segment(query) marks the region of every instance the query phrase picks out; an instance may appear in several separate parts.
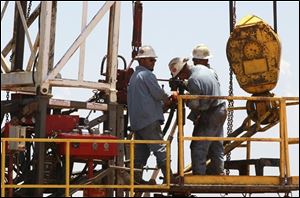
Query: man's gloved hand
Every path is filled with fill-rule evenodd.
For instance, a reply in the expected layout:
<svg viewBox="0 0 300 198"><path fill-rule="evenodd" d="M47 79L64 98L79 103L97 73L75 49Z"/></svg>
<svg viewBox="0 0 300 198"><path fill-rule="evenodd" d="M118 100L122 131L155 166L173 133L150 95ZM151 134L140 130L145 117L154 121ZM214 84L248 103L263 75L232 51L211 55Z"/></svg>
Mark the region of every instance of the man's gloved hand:
<svg viewBox="0 0 300 198"><path fill-rule="evenodd" d="M172 95L171 93L170 97L172 101L177 103L178 99L177 100L179 93L176 91L172 91Z"/></svg>
<svg viewBox="0 0 300 198"><path fill-rule="evenodd" d="M164 113L168 111L167 110L173 106L173 105L176 106L177 106L177 101L178 93L177 91L173 91L171 95L169 96L167 100L164 101L163 111Z"/></svg>

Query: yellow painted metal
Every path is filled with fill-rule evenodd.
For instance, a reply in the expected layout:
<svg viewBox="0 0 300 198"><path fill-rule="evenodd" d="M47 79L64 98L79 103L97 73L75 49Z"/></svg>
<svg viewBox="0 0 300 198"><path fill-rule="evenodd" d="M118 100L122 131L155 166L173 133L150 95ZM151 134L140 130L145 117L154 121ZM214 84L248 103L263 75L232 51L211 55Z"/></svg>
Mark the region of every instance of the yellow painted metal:
<svg viewBox="0 0 300 198"><path fill-rule="evenodd" d="M281 140L280 145L280 177L283 178L285 177L285 151L284 153L285 145L284 139L285 137L285 131L284 133L285 128L284 123L285 119L284 118L285 114L282 108L282 101L280 101L280 116L279 114L280 122L280 136Z"/></svg>
<svg viewBox="0 0 300 198"><path fill-rule="evenodd" d="M281 99L280 102L280 114L282 114L283 119L283 123L280 123L282 126L284 138L283 137L284 143L284 154L285 158L286 174L285 176L288 177L290 176L290 170L289 157L289 153L288 136L287 124L286 113L286 101L283 99Z"/></svg>
<svg viewBox="0 0 300 198"><path fill-rule="evenodd" d="M280 185L281 183L281 179L277 176L207 176L193 175L189 175L184 177L184 183L187 184L209 184L230 185Z"/></svg>
<svg viewBox="0 0 300 198"><path fill-rule="evenodd" d="M72 142L89 143L131 143L132 140L127 140L109 139L110 140L102 139L61 139L57 139L39 138L34 138L36 139L28 138L1 138L1 141L18 142L18 141L31 142L67 142L74 143ZM134 140L134 143L137 144L166 144L167 142L168 141L160 140Z"/></svg>
<svg viewBox="0 0 300 198"><path fill-rule="evenodd" d="M218 97L214 96L202 96L184 95L178 97L178 118L179 132L178 136L179 140L179 172L181 177L184 177L184 182L188 184L227 184L248 184L275 185L280 184L280 179L286 177L291 178L292 184L299 184L299 177L290 177L288 145L290 143L299 143L299 138L288 138L287 130L286 109L287 104L286 101L297 101L293 104L299 104L299 97L275 97L271 98L267 97L260 97L222 96ZM167 148L167 156L166 165L168 170L170 170L170 144L168 141L130 140L114 140L68 139L55 139L39 138L35 139L27 138L1 138L2 145L1 168L1 195L5 197L5 188L66 188L66 196L69 196L69 188L101 188L130 189L130 195L133 196L135 187L137 189L170 189L170 172L167 173L167 184L159 185L134 185L134 161L131 159L130 166L130 185L69 185L70 159L70 143L74 142L125 143L130 143L130 158L134 160L134 144L166 144ZM213 98L217 98L237 100L259 100L280 101L280 138L235 138L199 137L184 137L182 108L183 100L188 99L210 99ZM246 141L248 142L255 141L276 142L280 142L280 177L252 176L216 176L193 176L184 175L184 140L207 140L211 141L216 140ZM35 185L7 185L4 183L5 175L5 144L10 141L37 142L66 142L66 185L45 185L41 184ZM250 155L250 151L247 151L247 159Z"/></svg>
<svg viewBox="0 0 300 198"><path fill-rule="evenodd" d="M254 15L248 15L241 20L236 26L231 34L227 44L227 58L241 88L247 92L254 94L266 92L272 90L277 84L279 73L281 50L281 45L278 36L266 22Z"/></svg>
<svg viewBox="0 0 300 198"><path fill-rule="evenodd" d="M182 107L183 101L180 95L178 98L178 135L179 143L178 141L179 155L179 171L180 177L183 177L184 175L184 141L183 136L184 138L183 129L183 109Z"/></svg>
<svg viewBox="0 0 300 198"><path fill-rule="evenodd" d="M134 144L133 140L131 140L130 145L130 197L133 197L134 195Z"/></svg>
<svg viewBox="0 0 300 198"><path fill-rule="evenodd" d="M246 146L246 160L250 160L251 158L251 141L247 141ZM247 165L247 175L251 174L250 173L250 165Z"/></svg>
<svg viewBox="0 0 300 198"><path fill-rule="evenodd" d="M5 182L4 184L5 178L5 156L6 150L5 145L6 147L6 142L4 139L3 142L1 137L2 147L1 163L1 197L5 197Z"/></svg>
<svg viewBox="0 0 300 198"><path fill-rule="evenodd" d="M67 197L71 196L69 195L70 185L69 187L70 183L70 142L67 142L65 146L66 146L66 157L65 155L66 159L66 177L65 182L66 180L66 186L65 193L66 197Z"/></svg>
<svg viewBox="0 0 300 198"><path fill-rule="evenodd" d="M290 176L290 167L288 156L289 156L288 147L288 143L299 143L299 138L288 138L287 129L286 108L287 104L295 105L299 104L299 97L254 97L232 96L210 96L188 95L180 95L178 98L178 111L179 118L178 122L179 132L179 147L181 142L181 139L186 140L205 140L212 141L221 140L242 141L246 141L250 143L251 141L280 142L280 177L270 177L262 176L265 178L256 183L256 179L252 179L251 177L248 183L258 184L260 182L267 185L280 184L281 179L288 175ZM199 99L213 99L241 100L245 100L256 101L260 100L273 101L279 101L280 105L280 138L255 138L247 137L235 138L237 137L230 138L208 137L184 137L183 133L183 129L182 122L180 118L182 118L181 110L179 103L182 104L182 100ZM203 176L192 176L184 175L184 183L203 184ZM180 158L181 154L179 154L179 160L180 168L179 172L182 177L182 171L181 167L184 166L184 160ZM251 145L247 144L247 159L250 158L250 146ZM213 179L206 184L217 184L220 182ZM192 165L188 165L183 171L184 172L189 171ZM287 101L295 101L297 102L287 103ZM242 176L237 176L241 178L237 180L243 180ZM260 179L259 176L255 176ZM216 177L219 178L220 176ZM181 149L178 150L181 151Z"/></svg>
<svg viewBox="0 0 300 198"><path fill-rule="evenodd" d="M217 99L234 100L244 100L259 101L263 100L270 101L279 101L280 99L284 99L287 101L298 101L299 103L299 97L274 97L254 96L248 97L250 96L219 96L201 95L180 95L181 98L185 100L190 99L190 100L199 99Z"/></svg>
<svg viewBox="0 0 300 198"><path fill-rule="evenodd" d="M299 105L299 101L297 102L290 102L286 103L286 106L297 105Z"/></svg>
<svg viewBox="0 0 300 198"><path fill-rule="evenodd" d="M245 110L248 108L244 107L228 107L227 109L228 111L233 110Z"/></svg>
<svg viewBox="0 0 300 198"><path fill-rule="evenodd" d="M299 185L299 176L294 176L290 177L291 179L291 184L294 185Z"/></svg>
<svg viewBox="0 0 300 198"><path fill-rule="evenodd" d="M167 186L170 187L170 162L169 164L170 160L170 143L168 140L166 147L166 156L167 154L166 159L166 166L167 176L166 180L167 182Z"/></svg>
<svg viewBox="0 0 300 198"><path fill-rule="evenodd" d="M23 185L17 184L9 184L5 185L5 188L66 188L66 185L62 185L50 184L21 184Z"/></svg>
<svg viewBox="0 0 300 198"><path fill-rule="evenodd" d="M262 21L260 18L253 15L247 15L247 16L241 19L236 25L238 26L242 26L246 25L255 24Z"/></svg>
<svg viewBox="0 0 300 198"><path fill-rule="evenodd" d="M113 189L111 188L118 189L130 189L130 195L133 196L135 188L140 189L140 188L147 189L170 189L170 171L167 175L168 180L167 184L157 185L134 185L134 160L130 160L130 176L131 178L130 185L83 185L85 184L79 185L70 185L70 143L73 142L88 143L86 142L113 143L130 143L130 155L131 159L134 159L134 144L166 144L166 148L167 152L166 161L168 170L170 170L170 145L169 141L159 140L107 140L101 139L103 140L85 139L59 139L37 138L34 139L30 138L1 138L2 147L1 164L1 196L4 197L5 195L5 188L65 188L66 197L70 197L70 191L69 193L70 188L78 188L82 189L87 188L106 188ZM6 153L5 146L6 142L11 142L16 142L20 141L29 142L66 142L66 184L64 185L48 184L50 185L40 184L24 184L20 185L12 184L4 184L5 178L5 157Z"/></svg>
<svg viewBox="0 0 300 198"><path fill-rule="evenodd" d="M66 185L60 185L50 184L48 185L44 184L40 185L34 184L24 184L20 185L14 184L9 184L5 185L5 188L66 188ZM127 185L94 185L88 184L90 185L86 185L80 184L82 185L69 185L70 188L83 188L81 189L88 188L104 188L109 189L113 188L118 189L129 189L133 186ZM148 189L169 189L169 187L165 184L161 184L163 185L134 185L136 186L133 188L139 189L137 188Z"/></svg>
<svg viewBox="0 0 300 198"><path fill-rule="evenodd" d="M288 143L291 144L299 144L299 138L288 138Z"/></svg>
<svg viewBox="0 0 300 198"><path fill-rule="evenodd" d="M182 139L187 140L192 140L209 141L219 141L221 140L226 141L224 140L231 141L251 141L274 142L279 142L282 140L279 138L260 138L242 137L185 137Z"/></svg>

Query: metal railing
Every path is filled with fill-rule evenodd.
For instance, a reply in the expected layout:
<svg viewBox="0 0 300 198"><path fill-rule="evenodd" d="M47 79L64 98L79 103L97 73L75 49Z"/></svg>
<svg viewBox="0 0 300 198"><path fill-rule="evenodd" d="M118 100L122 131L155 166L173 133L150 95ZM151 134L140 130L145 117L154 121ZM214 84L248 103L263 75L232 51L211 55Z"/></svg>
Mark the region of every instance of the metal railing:
<svg viewBox="0 0 300 198"><path fill-rule="evenodd" d="M249 142L253 141L272 142L280 142L280 178L284 179L290 177L289 149L288 147L289 141L291 144L298 143L299 145L299 138L288 138L287 126L286 109L286 105L299 105L299 97L254 97L232 96L210 96L188 95L180 95L178 98L178 140L179 138L178 146L179 154L178 158L179 162L179 173L180 177L184 178L184 142L185 140L192 141L190 140L197 141L241 141L241 142L245 141ZM186 137L184 136L183 121L183 100L194 100L196 99L214 99L235 100L268 101L279 101L279 122L280 138L263 138L241 137ZM238 108L233 110L247 109L245 108ZM288 104L287 101L295 101ZM209 176L201 176L204 177L211 177ZM247 157L249 154L247 150L247 152ZM208 179L208 181L214 181L209 179Z"/></svg>
<svg viewBox="0 0 300 198"><path fill-rule="evenodd" d="M134 189L141 189L139 188L148 189L170 189L170 142L161 140L108 140L100 139L102 140L82 139L58 139L36 138L33 139L29 138L1 138L2 149L1 162L1 197L5 197L5 189L8 188L65 188L65 196L68 197L70 196L70 188L99 188L122 189L130 189L130 196L134 196ZM52 184L46 184L48 185L40 184L5 184L5 165L6 143L9 142L46 142L65 143L66 149L66 153L65 157L66 163L66 169L65 184L60 185ZM110 185L112 184L104 185L76 185L70 184L70 144L75 142L86 143L119 143L130 144L130 185L122 185L124 184L116 185ZM134 144L166 144L166 167L167 173L166 184L156 185L134 185Z"/></svg>

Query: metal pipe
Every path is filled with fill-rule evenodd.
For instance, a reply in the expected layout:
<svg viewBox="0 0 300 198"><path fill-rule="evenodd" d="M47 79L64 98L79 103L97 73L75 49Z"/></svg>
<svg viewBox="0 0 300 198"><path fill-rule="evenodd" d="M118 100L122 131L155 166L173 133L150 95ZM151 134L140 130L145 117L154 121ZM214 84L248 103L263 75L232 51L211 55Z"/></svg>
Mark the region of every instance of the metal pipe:
<svg viewBox="0 0 300 198"><path fill-rule="evenodd" d="M217 99L234 100L244 100L259 101L263 100L270 101L274 101L282 99L295 101L299 101L299 97L259 97L255 96L251 97L243 96L219 96L201 95L181 95L180 97L183 99Z"/></svg>
<svg viewBox="0 0 300 198"><path fill-rule="evenodd" d="M183 102L181 97L178 97L178 149L179 149L178 153L179 167L179 171L180 177L184 177L184 150L183 127L183 109L182 104Z"/></svg>
<svg viewBox="0 0 300 198"><path fill-rule="evenodd" d="M2 146L1 162L1 197L5 197L5 181L4 183L5 179L5 162L6 150L7 142L4 140L3 139ZM1 140L2 142L2 137Z"/></svg>
<svg viewBox="0 0 300 198"><path fill-rule="evenodd" d="M49 99L48 96L46 96L40 95L40 91L37 91L39 95L36 96L36 100L38 104L38 108L36 116L36 121L34 129L35 129L36 133L36 138L46 138L46 123L47 107ZM36 169L37 174L36 177L36 181L39 185L44 183L44 179L45 159L46 154L45 147L45 143L36 143L36 146L34 152L37 158L37 165ZM36 196L43 196L43 189L37 189L35 193L36 193Z"/></svg>
<svg viewBox="0 0 300 198"><path fill-rule="evenodd" d="M273 1L273 16L274 30L276 34L277 32L277 1Z"/></svg>
<svg viewBox="0 0 300 198"><path fill-rule="evenodd" d="M55 139L41 138L36 139L28 138L1 138L1 141L20 142L20 141L25 142L68 142L72 143L76 142L85 143L129 143L133 142L136 144L166 144L167 142L168 141L160 140L129 140L111 139L67 139L69 140L63 139L58 139L60 138Z"/></svg>
<svg viewBox="0 0 300 198"><path fill-rule="evenodd" d="M281 141L280 138L260 138L242 137L235 137L231 138L225 137L185 137L182 139L186 140L201 141L223 141L223 140L240 142L247 141L255 141L262 142L260 141L269 142L279 142Z"/></svg>
<svg viewBox="0 0 300 198"><path fill-rule="evenodd" d="M281 139L280 144L280 177L283 178L284 178L285 174L285 166L284 161L285 163L285 157L284 148L285 150L284 141L284 137L285 139L284 132L284 113L282 108L283 104L282 103L282 99L280 102L280 112L279 116L280 120L280 141Z"/></svg>
<svg viewBox="0 0 300 198"><path fill-rule="evenodd" d="M170 143L168 140L166 147L166 156L167 154L166 159L166 165L167 177L166 179L168 188L170 185L170 164L171 166L170 161Z"/></svg>
<svg viewBox="0 0 300 198"><path fill-rule="evenodd" d="M8 156L9 154L9 158L8 171L8 182L9 184L13 184L13 154L12 152L14 151L9 151ZM8 195L9 197L13 197L13 190L11 187L8 191Z"/></svg>
<svg viewBox="0 0 300 198"><path fill-rule="evenodd" d="M299 138L288 138L288 143L291 144L299 144Z"/></svg>
<svg viewBox="0 0 300 198"><path fill-rule="evenodd" d="M131 140L130 143L130 159L133 159L131 160L130 161L130 196L133 197L134 193L134 159L133 161L134 157L134 141Z"/></svg>
<svg viewBox="0 0 300 198"><path fill-rule="evenodd" d="M251 158L251 141L247 141L246 146L246 160L250 160ZM251 174L250 173L250 165L247 165L247 169L246 172L247 170L247 175Z"/></svg>
<svg viewBox="0 0 300 198"><path fill-rule="evenodd" d="M290 170L289 157L289 153L288 136L287 124L286 113L286 102L283 98L281 101L280 99L280 107L284 122L282 123L283 127L284 141L284 153L285 157L286 173L285 177L290 177Z"/></svg>
<svg viewBox="0 0 300 198"><path fill-rule="evenodd" d="M233 8L234 8L233 5L234 2L233 1L229 1L229 18L230 30L230 34L232 32L234 27L233 16L234 13Z"/></svg>
<svg viewBox="0 0 300 198"><path fill-rule="evenodd" d="M140 46L141 48L142 42L141 43L142 33L142 21L143 9L142 4L140 1L136 1L134 4L133 28L132 43L133 48L132 55L132 60L134 59L137 54L137 51Z"/></svg>
<svg viewBox="0 0 300 198"><path fill-rule="evenodd" d="M68 140L66 143L66 159L65 157L66 163L66 175L65 182L66 180L65 191L65 196L68 197L70 196L69 191L70 193L70 143Z"/></svg>

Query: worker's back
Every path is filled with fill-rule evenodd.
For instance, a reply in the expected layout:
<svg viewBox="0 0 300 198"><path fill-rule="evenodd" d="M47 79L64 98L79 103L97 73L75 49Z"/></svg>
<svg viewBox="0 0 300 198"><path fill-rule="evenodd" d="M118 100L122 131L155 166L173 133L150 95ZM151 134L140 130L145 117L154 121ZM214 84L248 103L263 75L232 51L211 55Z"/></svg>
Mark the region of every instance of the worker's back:
<svg viewBox="0 0 300 198"><path fill-rule="evenodd" d="M193 67L192 66L191 71L192 73L188 80L188 89L191 95L204 95L217 96L221 96L221 94L220 85L214 73L210 69L203 65L198 65ZM216 106L223 102L222 100L201 100L199 105L201 109L201 110L205 110L209 108L211 106Z"/></svg>

